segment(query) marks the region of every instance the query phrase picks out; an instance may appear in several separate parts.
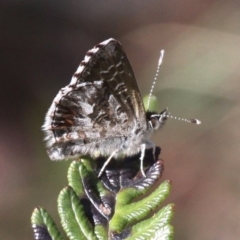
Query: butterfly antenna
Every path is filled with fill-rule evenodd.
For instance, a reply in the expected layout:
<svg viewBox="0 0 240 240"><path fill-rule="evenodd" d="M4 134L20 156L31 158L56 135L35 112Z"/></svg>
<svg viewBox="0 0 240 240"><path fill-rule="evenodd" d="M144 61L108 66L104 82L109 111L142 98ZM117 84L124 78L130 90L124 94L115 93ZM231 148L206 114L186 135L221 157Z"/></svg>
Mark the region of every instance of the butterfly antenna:
<svg viewBox="0 0 240 240"><path fill-rule="evenodd" d="M201 121L197 119L189 119L181 118L173 116L169 113L167 115L168 118L171 118L175 120L185 121L186 122L196 124L198 125L201 124Z"/></svg>
<svg viewBox="0 0 240 240"><path fill-rule="evenodd" d="M147 106L147 110L149 110L150 101L152 96L152 93L156 83L159 73L160 67L162 64L163 59L164 55L164 50L161 50L160 53L160 55L159 59L156 73L154 79L153 83L151 87L148 99Z"/></svg>

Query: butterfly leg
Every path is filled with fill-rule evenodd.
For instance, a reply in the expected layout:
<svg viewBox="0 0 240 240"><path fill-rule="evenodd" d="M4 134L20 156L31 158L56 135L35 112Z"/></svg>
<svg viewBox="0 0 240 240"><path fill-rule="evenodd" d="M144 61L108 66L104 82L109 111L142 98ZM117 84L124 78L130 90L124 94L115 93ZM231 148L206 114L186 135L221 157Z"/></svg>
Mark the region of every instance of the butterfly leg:
<svg viewBox="0 0 240 240"><path fill-rule="evenodd" d="M104 170L109 163L113 157L119 150L118 148L117 150L113 151L113 152L105 162L102 167L98 175L99 178L102 174Z"/></svg>
<svg viewBox="0 0 240 240"><path fill-rule="evenodd" d="M154 145L152 150L153 150L152 154L153 153L154 160L155 158L156 146Z"/></svg>
<svg viewBox="0 0 240 240"><path fill-rule="evenodd" d="M143 167L143 161L145 156L146 144L141 144L141 149L140 164L140 169L143 176L144 177L146 177Z"/></svg>

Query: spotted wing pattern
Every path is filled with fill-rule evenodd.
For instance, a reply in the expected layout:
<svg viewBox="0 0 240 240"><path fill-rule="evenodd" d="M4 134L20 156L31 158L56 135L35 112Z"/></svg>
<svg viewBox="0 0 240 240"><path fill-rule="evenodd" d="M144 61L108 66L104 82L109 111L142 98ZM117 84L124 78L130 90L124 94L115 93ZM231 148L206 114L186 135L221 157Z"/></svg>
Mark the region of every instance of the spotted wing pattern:
<svg viewBox="0 0 240 240"><path fill-rule="evenodd" d="M141 96L131 66L125 53L120 43L114 39L109 39L97 45L87 53L84 59L73 76L69 85L61 89L55 98L46 116L43 128L46 134L46 138L49 156L53 160L59 160L71 157L88 155L95 156L107 156L117 149L121 155L131 155L137 153L143 137L147 129L147 122Z"/></svg>

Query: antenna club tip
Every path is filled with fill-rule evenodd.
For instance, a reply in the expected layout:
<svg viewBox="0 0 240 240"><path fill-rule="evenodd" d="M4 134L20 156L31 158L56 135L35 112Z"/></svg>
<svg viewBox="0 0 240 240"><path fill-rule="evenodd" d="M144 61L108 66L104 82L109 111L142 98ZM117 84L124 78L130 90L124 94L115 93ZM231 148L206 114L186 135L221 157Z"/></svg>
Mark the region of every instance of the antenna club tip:
<svg viewBox="0 0 240 240"><path fill-rule="evenodd" d="M160 49L160 56L158 64L159 67L162 63L163 58L164 56L164 52L166 52L162 49L161 51Z"/></svg>
<svg viewBox="0 0 240 240"><path fill-rule="evenodd" d="M190 119L191 123L197 124L197 125L201 124L201 121L197 119Z"/></svg>

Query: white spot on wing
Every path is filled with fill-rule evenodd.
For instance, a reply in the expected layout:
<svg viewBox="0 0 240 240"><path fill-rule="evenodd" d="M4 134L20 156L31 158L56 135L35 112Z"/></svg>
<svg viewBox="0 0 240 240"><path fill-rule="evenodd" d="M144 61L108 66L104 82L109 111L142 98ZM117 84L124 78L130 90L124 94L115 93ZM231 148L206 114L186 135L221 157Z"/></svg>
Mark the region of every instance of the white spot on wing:
<svg viewBox="0 0 240 240"><path fill-rule="evenodd" d="M107 45L109 42L113 41L117 41L116 40L112 38L108 38L110 39L104 41L99 44L103 45Z"/></svg>
<svg viewBox="0 0 240 240"><path fill-rule="evenodd" d="M83 71L84 67L83 65L80 65L77 69L75 73L75 74L79 74Z"/></svg>
<svg viewBox="0 0 240 240"><path fill-rule="evenodd" d="M84 60L87 64L91 58L91 57L86 55L84 59Z"/></svg>

